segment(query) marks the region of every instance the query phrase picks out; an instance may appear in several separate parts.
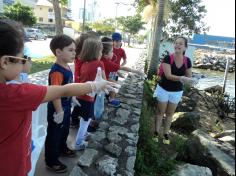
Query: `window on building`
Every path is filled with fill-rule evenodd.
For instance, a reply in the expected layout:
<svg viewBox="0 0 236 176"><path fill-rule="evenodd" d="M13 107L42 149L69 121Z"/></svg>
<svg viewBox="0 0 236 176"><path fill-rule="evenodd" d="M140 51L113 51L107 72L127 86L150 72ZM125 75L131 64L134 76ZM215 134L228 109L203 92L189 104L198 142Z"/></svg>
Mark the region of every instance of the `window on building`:
<svg viewBox="0 0 236 176"><path fill-rule="evenodd" d="M49 12L53 12L53 9L49 8L48 11Z"/></svg>
<svg viewBox="0 0 236 176"><path fill-rule="evenodd" d="M53 19L48 19L48 22L52 23L53 21Z"/></svg>
<svg viewBox="0 0 236 176"><path fill-rule="evenodd" d="M43 22L43 17L39 17L39 22Z"/></svg>

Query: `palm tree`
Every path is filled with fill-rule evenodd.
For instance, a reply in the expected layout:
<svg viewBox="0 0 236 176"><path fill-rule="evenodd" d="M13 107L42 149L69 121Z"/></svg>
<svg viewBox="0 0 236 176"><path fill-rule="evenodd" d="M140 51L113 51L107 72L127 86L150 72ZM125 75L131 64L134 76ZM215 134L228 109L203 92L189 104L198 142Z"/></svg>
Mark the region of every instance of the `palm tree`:
<svg viewBox="0 0 236 176"><path fill-rule="evenodd" d="M68 2L68 0L49 0L53 5L54 12L55 16L55 24L56 34L63 34L63 29L62 18L60 4L62 8L63 5L66 5Z"/></svg>
<svg viewBox="0 0 236 176"><path fill-rule="evenodd" d="M156 15L154 27L153 34L153 46L151 52L152 50L151 57L151 61L149 67L148 73L148 77L150 80L155 73L156 73L157 67L159 63L159 54L160 44L162 36L162 29L164 25L164 19L165 1L167 0L159 0L158 7L158 13Z"/></svg>

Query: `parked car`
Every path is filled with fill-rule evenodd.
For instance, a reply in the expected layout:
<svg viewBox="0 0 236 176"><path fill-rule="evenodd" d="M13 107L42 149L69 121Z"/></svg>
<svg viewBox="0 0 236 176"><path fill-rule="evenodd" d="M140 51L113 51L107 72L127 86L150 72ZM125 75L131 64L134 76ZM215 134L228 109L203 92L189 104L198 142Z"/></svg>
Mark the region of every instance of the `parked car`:
<svg viewBox="0 0 236 176"><path fill-rule="evenodd" d="M43 33L40 29L32 28L25 28L25 33L27 38L31 38L36 40L41 39L46 40L47 38L46 34Z"/></svg>

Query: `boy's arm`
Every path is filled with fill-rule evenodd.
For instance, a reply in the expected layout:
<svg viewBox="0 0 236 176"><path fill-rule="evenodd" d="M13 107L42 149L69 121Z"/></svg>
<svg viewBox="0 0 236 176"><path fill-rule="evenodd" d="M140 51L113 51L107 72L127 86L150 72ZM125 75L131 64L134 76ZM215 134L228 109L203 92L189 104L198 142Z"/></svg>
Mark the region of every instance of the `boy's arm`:
<svg viewBox="0 0 236 176"><path fill-rule="evenodd" d="M123 61L121 65L122 66L126 65L127 61L126 59L123 59Z"/></svg>
<svg viewBox="0 0 236 176"><path fill-rule="evenodd" d="M127 58L125 50L123 50L123 55L122 53L123 57L122 55L123 60L122 58L123 61L121 65L122 66L126 65L127 61Z"/></svg>
<svg viewBox="0 0 236 176"><path fill-rule="evenodd" d="M50 77L51 85L56 85L61 86L63 82L63 75L59 72L55 72L51 74ZM61 99L59 98L54 100L53 101L53 105L55 109L56 112L58 113L63 111L62 102L61 104Z"/></svg>
<svg viewBox="0 0 236 176"><path fill-rule="evenodd" d="M46 102L50 101L63 97L79 96L87 94L92 92L92 88L90 84L91 83L72 83L70 84L69 84L61 86L47 86L47 92L42 102Z"/></svg>
<svg viewBox="0 0 236 176"><path fill-rule="evenodd" d="M123 70L129 72L135 73L140 75L145 76L145 72L144 74L143 72L138 70L132 69L128 67L121 66L120 69L121 70Z"/></svg>
<svg viewBox="0 0 236 176"><path fill-rule="evenodd" d="M61 103L61 99L59 99L61 98L57 99L53 101L53 105L55 109L56 112L58 113L63 111L62 104Z"/></svg>

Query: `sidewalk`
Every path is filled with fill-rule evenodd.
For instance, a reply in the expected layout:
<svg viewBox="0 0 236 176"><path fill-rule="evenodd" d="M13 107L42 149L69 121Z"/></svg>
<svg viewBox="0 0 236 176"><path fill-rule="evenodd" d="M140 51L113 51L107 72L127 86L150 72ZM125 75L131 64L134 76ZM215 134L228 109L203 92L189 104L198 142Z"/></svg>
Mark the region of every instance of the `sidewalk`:
<svg viewBox="0 0 236 176"><path fill-rule="evenodd" d="M35 172L35 176L56 176L54 175L68 176L71 174L70 173L76 164L77 164L78 160L83 153L83 151L77 152L77 156L74 158L69 158L61 157L60 159L63 163L67 165L68 169L68 173L57 174L47 169L46 170L44 159L44 147L43 147L36 165ZM29 80L33 83L41 85L47 85L48 81L48 75L49 69L45 71L40 72L30 75ZM47 103L45 103L40 106L38 123L43 125L43 126L47 127L47 106L46 108ZM141 52L141 50L135 49L130 49L132 50L128 50L128 54L127 55L129 56L127 66L130 67L134 66L135 62L139 57L138 57ZM74 143L78 129L70 129L70 131L67 142L69 148L73 149ZM73 65L71 65L72 71L73 69ZM122 82L122 78L121 80L120 84Z"/></svg>

